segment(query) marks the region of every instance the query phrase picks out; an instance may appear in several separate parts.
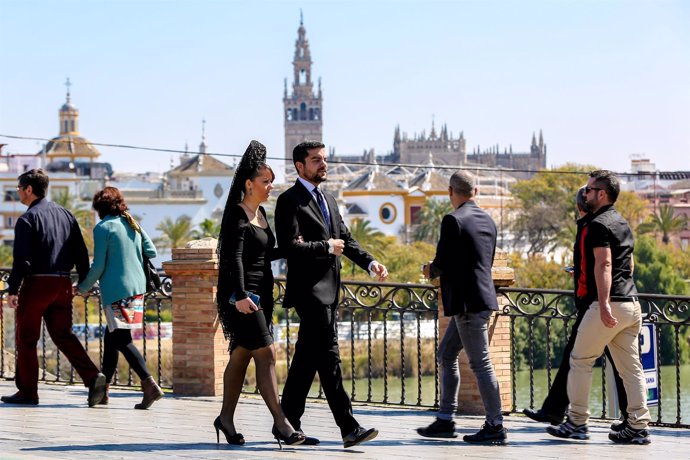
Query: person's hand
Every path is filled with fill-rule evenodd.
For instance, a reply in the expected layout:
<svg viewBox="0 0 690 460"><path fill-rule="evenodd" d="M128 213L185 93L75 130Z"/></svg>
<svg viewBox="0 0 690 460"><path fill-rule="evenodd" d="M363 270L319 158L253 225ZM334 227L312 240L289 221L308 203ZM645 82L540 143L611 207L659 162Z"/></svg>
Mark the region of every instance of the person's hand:
<svg viewBox="0 0 690 460"><path fill-rule="evenodd" d="M424 278L427 280L431 279L430 278L430 268L431 262L425 264L423 264L421 268L422 273Z"/></svg>
<svg viewBox="0 0 690 460"><path fill-rule="evenodd" d="M378 279L378 281L385 281L388 276L388 272L385 266L376 261L374 261L371 266L371 271L377 275Z"/></svg>
<svg viewBox="0 0 690 460"><path fill-rule="evenodd" d="M249 314L259 310L259 309L250 298L246 298L241 300L236 301L236 308L240 313Z"/></svg>
<svg viewBox="0 0 690 460"><path fill-rule="evenodd" d="M333 254L337 256L338 256L342 255L344 248L345 245L344 240L340 239L334 239L332 238L328 240L329 244L333 249L332 255Z"/></svg>
<svg viewBox="0 0 690 460"><path fill-rule="evenodd" d="M610 305L607 301L604 305L600 305L599 312L600 310L600 317L602 322L606 327L611 328L615 327L617 325L618 321L612 314Z"/></svg>
<svg viewBox="0 0 690 460"><path fill-rule="evenodd" d="M78 288L76 284L72 286L72 293L73 297L76 296L80 295L79 289Z"/></svg>
<svg viewBox="0 0 690 460"><path fill-rule="evenodd" d="M18 295L9 295L8 298L8 303L11 308L16 309L18 305Z"/></svg>

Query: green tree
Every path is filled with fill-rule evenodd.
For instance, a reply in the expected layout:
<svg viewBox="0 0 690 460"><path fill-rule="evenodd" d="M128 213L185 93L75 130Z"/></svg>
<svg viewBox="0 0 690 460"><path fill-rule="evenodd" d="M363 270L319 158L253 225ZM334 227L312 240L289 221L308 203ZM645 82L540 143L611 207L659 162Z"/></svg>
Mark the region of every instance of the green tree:
<svg viewBox="0 0 690 460"><path fill-rule="evenodd" d="M370 221L358 218L352 220L349 229L352 236L360 245L364 249L371 253L373 257L383 263L382 259L385 250L389 243L389 241L382 232L373 228ZM347 258L343 257L343 269L345 273L350 273L352 277L355 277L357 266Z"/></svg>
<svg viewBox="0 0 690 460"><path fill-rule="evenodd" d="M0 267L7 268L11 268L13 261L13 251L12 247L1 243L0 241Z"/></svg>
<svg viewBox="0 0 690 460"><path fill-rule="evenodd" d="M644 235L637 239L635 247L635 261L634 278L639 292L672 295L688 295L689 287L682 274L674 263L676 257L674 248L665 245L659 246L655 238L649 235ZM661 343L660 352L661 364L675 364L675 340L673 328L660 322L658 329ZM679 342L680 362L687 362L690 358L690 344L687 339L690 327L681 325L678 329L678 334L682 338ZM687 318L687 314L679 310L675 313L669 311L665 312L677 321Z"/></svg>
<svg viewBox="0 0 690 460"><path fill-rule="evenodd" d="M73 214L79 224L82 235L90 254L93 254L93 237L92 233L95 222L95 213L73 195L66 190L64 190L51 194L51 200L55 203L63 207Z"/></svg>
<svg viewBox="0 0 690 460"><path fill-rule="evenodd" d="M669 205L662 205L659 208L657 213L651 215L649 220L640 226L640 233L657 232L662 232L662 242L667 245L670 241L670 238L672 234L679 232L685 229L687 225L687 218L683 215L676 216L674 208Z"/></svg>
<svg viewBox="0 0 690 460"><path fill-rule="evenodd" d="M648 212L648 202L633 192L627 191L622 191L619 195L615 204L616 209L626 220L629 224L633 232L637 232L640 224L642 223Z"/></svg>
<svg viewBox="0 0 690 460"><path fill-rule="evenodd" d="M178 248L182 246L192 239L192 227L190 217L184 215L179 217L174 221L169 217L167 217L157 225L156 229L162 233L162 236L154 240L155 244L163 248Z"/></svg>
<svg viewBox="0 0 690 460"><path fill-rule="evenodd" d="M431 198L427 198L424 205L419 213L419 223L417 228L414 233L413 238L417 241L422 241L436 245L439 239L442 219L445 215L450 213L453 209L449 200L443 200Z"/></svg>
<svg viewBox="0 0 690 460"><path fill-rule="evenodd" d="M575 202L575 196L578 189L586 183L587 177L585 173L597 168L589 166L568 164L555 169L536 173L531 179L518 182L511 189L516 202L511 206L516 216L511 225L518 241L526 243L528 248L528 253L532 255L563 247L570 247L573 241L574 223L577 217Z"/></svg>
<svg viewBox="0 0 690 460"><path fill-rule="evenodd" d="M199 229L197 230L193 230L191 234L193 239L200 239L208 237L217 238L219 237L220 229L220 223L212 219L205 219L198 225Z"/></svg>

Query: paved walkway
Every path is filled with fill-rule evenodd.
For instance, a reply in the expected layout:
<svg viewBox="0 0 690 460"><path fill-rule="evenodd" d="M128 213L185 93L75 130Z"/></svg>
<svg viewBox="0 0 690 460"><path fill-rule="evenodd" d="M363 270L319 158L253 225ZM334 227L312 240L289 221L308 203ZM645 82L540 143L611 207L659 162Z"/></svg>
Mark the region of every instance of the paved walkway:
<svg viewBox="0 0 690 460"><path fill-rule="evenodd" d="M550 458L647 459L651 458L686 459L690 458L690 431L654 428L652 445L646 446L615 446L607 438L607 425L598 421L591 425L592 439L587 442L560 440L546 434L543 426L520 416L508 416L509 445L500 447L469 445L461 441L461 435L477 431L483 422L481 417L457 417L459 439L452 440L430 440L419 437L413 428L431 423L433 412L393 407L355 406L355 413L362 426L376 426L380 431L379 437L368 443L345 450L326 404L313 402L307 410L304 427L308 434L321 438L321 445L308 447L285 447L281 452L270 434L271 418L262 400L252 397L241 398L236 419L248 443L241 447L217 444L212 423L220 408L220 397L177 397L169 394L147 411L132 410L133 405L141 399L140 393L126 390L114 390L109 406L90 408L86 407L86 391L84 387L41 384L39 388L41 405L31 407L0 404L0 459L202 459L269 458L292 459L386 459L515 458L545 459ZM0 395L14 393L14 382L0 381Z"/></svg>

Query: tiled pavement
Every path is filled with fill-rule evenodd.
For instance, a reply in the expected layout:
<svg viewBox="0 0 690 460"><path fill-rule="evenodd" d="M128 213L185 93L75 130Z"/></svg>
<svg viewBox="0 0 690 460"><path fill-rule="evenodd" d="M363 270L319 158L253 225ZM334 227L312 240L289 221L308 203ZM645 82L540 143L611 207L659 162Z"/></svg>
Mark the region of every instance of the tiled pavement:
<svg viewBox="0 0 690 460"><path fill-rule="evenodd" d="M29 407L0 404L0 459L214 459L286 458L291 459L329 459L346 458L368 459L523 458L537 459L550 458L644 459L659 458L665 460L690 458L690 431L653 427L653 443L648 446L621 446L612 444L607 438L607 424L596 422L591 423L592 440L583 442L556 439L545 433L543 426L520 416L509 416L505 422L509 432L509 445L500 447L468 445L461 440L463 434L475 432L482 424L482 417L464 416L456 418L459 438L452 440L430 440L419 437L413 429L433 421L433 412L396 407L355 405L355 415L363 426L376 426L381 433L374 441L345 450L326 404L318 402L309 404L302 426L308 434L322 438L319 446L284 447L281 452L270 434L271 418L261 399L253 397L242 397L235 421L248 442L242 447L217 444L212 423L220 408L220 397L177 397L169 394L147 411L132 410L133 405L140 400L140 393L126 390L115 390L111 395L111 405L93 408L86 407L86 391L83 387L40 384L40 406ZM6 395L15 392L13 382L0 380L0 394Z"/></svg>

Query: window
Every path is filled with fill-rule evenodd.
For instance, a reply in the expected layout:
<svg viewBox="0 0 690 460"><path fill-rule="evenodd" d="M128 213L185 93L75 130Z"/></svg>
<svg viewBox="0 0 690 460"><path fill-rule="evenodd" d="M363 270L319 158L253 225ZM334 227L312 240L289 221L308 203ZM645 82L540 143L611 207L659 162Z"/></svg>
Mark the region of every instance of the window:
<svg viewBox="0 0 690 460"><path fill-rule="evenodd" d="M4 191L4 201L7 202L18 202L20 201L18 192L15 187L11 187L13 188L6 188Z"/></svg>
<svg viewBox="0 0 690 460"><path fill-rule="evenodd" d="M410 207L410 217L411 223L412 225L416 225L420 223L420 213L422 206L416 205Z"/></svg>
<svg viewBox="0 0 690 460"><path fill-rule="evenodd" d="M389 202L382 205L379 210L379 216L382 222L386 224L391 224L396 220L397 216L397 211L396 206Z"/></svg>

